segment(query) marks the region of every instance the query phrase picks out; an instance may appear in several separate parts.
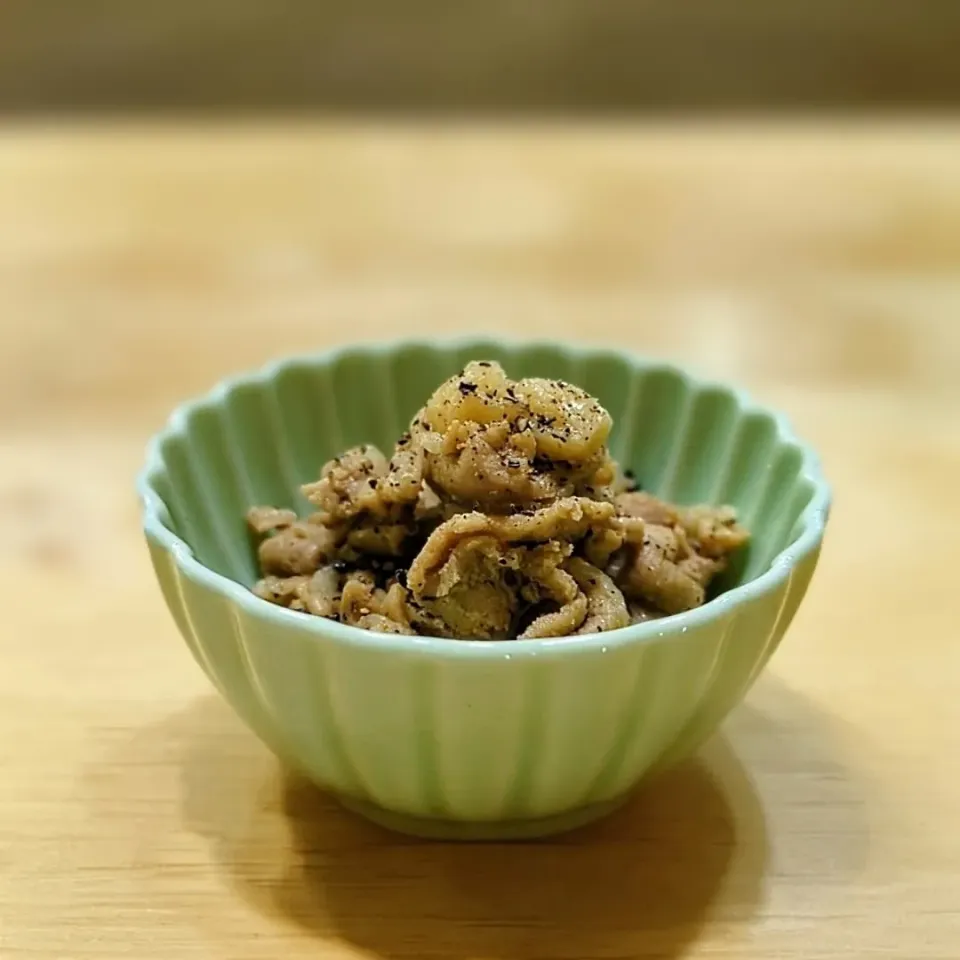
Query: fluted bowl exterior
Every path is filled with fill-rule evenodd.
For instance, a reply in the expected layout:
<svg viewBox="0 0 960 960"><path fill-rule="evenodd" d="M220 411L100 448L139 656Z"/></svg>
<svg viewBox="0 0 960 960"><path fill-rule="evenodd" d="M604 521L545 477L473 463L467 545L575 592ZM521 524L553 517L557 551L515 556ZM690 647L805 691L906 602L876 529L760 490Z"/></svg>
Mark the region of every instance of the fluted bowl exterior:
<svg viewBox="0 0 960 960"><path fill-rule="evenodd" d="M614 807L648 771L693 751L742 697L779 643L803 598L817 564L831 496L815 454L797 439L781 415L757 406L739 390L698 380L677 368L615 351L479 341L358 347L286 360L219 385L208 396L180 407L151 444L139 483L147 542L164 598L196 661L246 724L280 756L355 808L391 827L429 835L476 838L537 835L571 827ZM541 375L568 379L598 396L614 416L613 454L634 469L645 488L681 502L732 502L754 535L750 549L717 597L690 613L588 637L494 643L375 634L267 604L248 591L257 573L243 518L246 507L261 502L304 509L298 485L315 478L323 461L350 444L373 441L387 450L438 382L474 358L499 359L513 376Z"/></svg>

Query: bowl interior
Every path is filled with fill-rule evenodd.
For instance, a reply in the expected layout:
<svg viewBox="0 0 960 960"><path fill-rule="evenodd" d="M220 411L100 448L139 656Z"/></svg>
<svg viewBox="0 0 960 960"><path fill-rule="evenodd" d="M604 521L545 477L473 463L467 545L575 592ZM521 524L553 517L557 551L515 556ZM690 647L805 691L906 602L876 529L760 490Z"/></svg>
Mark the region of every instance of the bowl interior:
<svg viewBox="0 0 960 960"><path fill-rule="evenodd" d="M351 445L371 441L387 452L434 388L472 359L498 359L513 377L536 375L567 379L597 396L614 417L611 451L646 490L681 503L730 503L753 534L751 545L719 582L719 591L761 575L804 529L804 513L818 487L812 454L796 440L775 414L757 407L738 392L724 386L693 381L675 368L641 361L610 351L571 350L539 344L516 346L478 341L455 345L411 344L388 348L354 348L339 353L286 361L260 374L227 383L206 398L181 408L161 437L146 479L166 506L169 516L161 518L206 567L248 586L258 579L253 546L243 516L253 504L272 504L309 512L298 485L316 478L324 461Z"/></svg>

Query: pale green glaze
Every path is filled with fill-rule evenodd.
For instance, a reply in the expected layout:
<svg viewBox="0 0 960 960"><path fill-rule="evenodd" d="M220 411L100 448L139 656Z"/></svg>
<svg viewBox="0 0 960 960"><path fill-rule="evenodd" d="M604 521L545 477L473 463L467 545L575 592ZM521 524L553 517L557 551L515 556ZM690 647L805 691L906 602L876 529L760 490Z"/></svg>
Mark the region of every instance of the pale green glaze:
<svg viewBox="0 0 960 960"><path fill-rule="evenodd" d="M167 603L196 660L246 723L279 754L355 808L391 827L429 835L475 838L539 835L568 828L612 809L646 772L694 750L741 698L776 647L806 591L818 557L831 497L814 454L797 440L784 420L728 387L701 383L675 369L615 352L473 341L444 345L418 343L358 348L286 361L221 385L207 397L179 408L151 446L139 486L150 553ZM568 379L598 396L616 420L612 449L649 490L683 501L732 502L755 535L748 555L727 578L727 591L698 610L666 620L584 638L493 643L382 636L292 612L256 599L247 589L257 574L243 515L248 505L266 503L305 508L297 486L316 477L322 462L348 445L371 440L387 450L432 389L471 358L500 359L513 376L537 374Z"/></svg>

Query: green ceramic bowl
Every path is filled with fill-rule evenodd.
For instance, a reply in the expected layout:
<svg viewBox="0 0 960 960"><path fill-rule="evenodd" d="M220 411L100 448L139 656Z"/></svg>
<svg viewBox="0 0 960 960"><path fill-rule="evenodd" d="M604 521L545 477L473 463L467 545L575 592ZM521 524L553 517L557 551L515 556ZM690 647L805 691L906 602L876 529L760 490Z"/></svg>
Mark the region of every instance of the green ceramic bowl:
<svg viewBox="0 0 960 960"><path fill-rule="evenodd" d="M357 347L278 362L257 373L225 382L206 397L180 407L151 445L139 484L146 536L163 595L195 659L239 715L275 752L354 809L389 827L415 834L456 838L501 838L543 835L586 823L618 805L645 774L694 750L742 697L780 641L807 589L816 565L831 499L814 452L799 442L781 416L757 406L736 389L700 381L673 367L616 352L547 345L473 341ZM247 591L256 578L255 556L243 522L248 505L266 503L306 509L297 486L316 477L321 463L347 446L368 440L388 449L435 386L472 358L499 359L512 376L537 375L565 378L596 394L615 418L612 451L648 489L678 502L732 502L753 534L752 544L715 599L689 613L604 634L564 639L489 643L376 634L276 607Z"/></svg>

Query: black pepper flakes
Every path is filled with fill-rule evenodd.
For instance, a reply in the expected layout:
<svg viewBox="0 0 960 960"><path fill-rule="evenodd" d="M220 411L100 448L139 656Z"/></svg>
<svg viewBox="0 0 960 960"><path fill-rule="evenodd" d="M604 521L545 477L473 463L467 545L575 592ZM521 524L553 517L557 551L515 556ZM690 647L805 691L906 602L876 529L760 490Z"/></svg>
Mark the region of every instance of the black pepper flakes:
<svg viewBox="0 0 960 960"><path fill-rule="evenodd" d="M459 392L464 396L475 394L477 390L477 384L462 380L458 385Z"/></svg>

